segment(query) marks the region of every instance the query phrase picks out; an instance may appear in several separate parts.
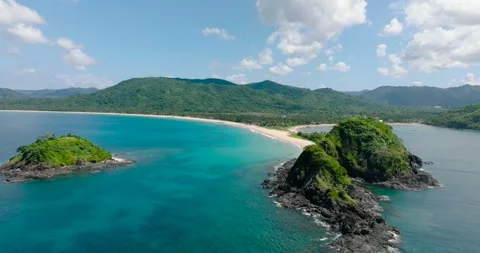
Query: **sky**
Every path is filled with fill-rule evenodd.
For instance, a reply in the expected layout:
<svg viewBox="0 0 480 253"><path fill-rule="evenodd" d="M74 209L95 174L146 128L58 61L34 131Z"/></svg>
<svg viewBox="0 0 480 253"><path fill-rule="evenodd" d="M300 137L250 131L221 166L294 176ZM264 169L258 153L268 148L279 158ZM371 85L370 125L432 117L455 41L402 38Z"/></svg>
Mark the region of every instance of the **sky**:
<svg viewBox="0 0 480 253"><path fill-rule="evenodd" d="M32 89L80 87L104 88L134 77L222 78L239 84L261 81L268 79L284 84L313 89L326 87L343 91L371 89L381 86L435 86L444 88L467 84L480 85L480 0L232 0L101 0L0 0L0 87L15 89Z"/></svg>

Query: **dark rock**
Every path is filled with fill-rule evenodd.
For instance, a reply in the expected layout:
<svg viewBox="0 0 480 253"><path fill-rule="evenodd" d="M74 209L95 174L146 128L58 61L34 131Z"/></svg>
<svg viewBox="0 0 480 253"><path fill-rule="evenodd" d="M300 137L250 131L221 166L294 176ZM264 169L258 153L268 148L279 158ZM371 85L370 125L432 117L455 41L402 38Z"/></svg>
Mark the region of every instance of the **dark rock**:
<svg viewBox="0 0 480 253"><path fill-rule="evenodd" d="M381 208L376 201L377 197L364 188L355 183L348 187L347 191L350 197L355 201L355 205L351 206L342 206L317 194L311 189L298 189L290 186L286 180L289 172L296 160L291 160L278 169L275 174L277 180L266 180L262 186L267 185L272 188L271 195L277 196L277 200L284 208L302 210L309 213L313 216L318 217L329 224L331 229L337 232L341 232L342 236L325 247L326 250L331 250L335 252L353 252L357 253L384 252L388 252L397 247L399 243L397 239L399 233L397 229L388 225L380 214Z"/></svg>
<svg viewBox="0 0 480 253"><path fill-rule="evenodd" d="M416 170L416 173L412 171L413 172L409 175L402 177L395 178L384 182L375 183L374 185L392 189L401 190L409 190L418 191L428 189L426 188L438 187L440 186L439 182L430 174L426 172L422 171Z"/></svg>
<svg viewBox="0 0 480 253"><path fill-rule="evenodd" d="M112 159L99 163L86 163L79 161L76 162L76 165L71 166L57 167L47 167L41 164L35 165L26 165L19 168L11 166L6 165L0 166L0 176L5 177L5 181L9 183L14 183L32 180L38 180L49 179L59 175L63 175L75 173L80 172L92 172L105 169L110 169L115 168L119 166L127 166L132 164L135 162L126 160L124 161L117 161Z"/></svg>

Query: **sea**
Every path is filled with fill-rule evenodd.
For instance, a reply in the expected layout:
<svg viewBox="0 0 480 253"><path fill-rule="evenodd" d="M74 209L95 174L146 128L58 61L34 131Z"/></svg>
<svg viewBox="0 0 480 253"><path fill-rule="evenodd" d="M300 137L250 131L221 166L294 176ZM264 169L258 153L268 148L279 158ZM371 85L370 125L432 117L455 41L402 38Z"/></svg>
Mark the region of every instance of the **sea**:
<svg viewBox="0 0 480 253"><path fill-rule="evenodd" d="M37 137L45 133L65 134L70 133L84 137L118 156L137 161L133 166L108 170L93 174L85 173L59 177L49 180L14 184L0 183L0 253L116 252L322 252L320 248L337 236L323 224L306 213L280 208L260 185L270 171L283 162L299 155L301 151L297 147L245 129L211 123L180 120L125 116L73 114L0 112L0 164L16 154L17 147L33 142ZM372 188L378 194L388 196L390 202L382 204L387 221L401 230L402 252L480 252L480 196L477 192L480 187L480 132L451 130L420 125L394 127L410 151L435 164L424 168L441 182L444 187L418 192L394 191ZM324 131L329 129L318 128L307 131Z"/></svg>

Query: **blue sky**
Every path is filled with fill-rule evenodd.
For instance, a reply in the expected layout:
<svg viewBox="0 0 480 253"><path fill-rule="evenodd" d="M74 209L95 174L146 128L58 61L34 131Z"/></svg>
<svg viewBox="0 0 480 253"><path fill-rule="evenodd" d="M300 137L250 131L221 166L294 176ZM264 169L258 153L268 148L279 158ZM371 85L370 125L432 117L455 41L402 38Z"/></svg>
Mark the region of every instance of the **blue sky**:
<svg viewBox="0 0 480 253"><path fill-rule="evenodd" d="M191 78L217 77L243 83L269 79L289 85L311 88L329 87L338 90L363 90L385 85L423 85L443 87L457 86L464 83L479 84L480 40L480 2L472 0L412 0L390 1L366 0L225 0L167 0L163 1L145 0L130 1L62 0L0 0L0 87L20 89L63 88L72 86L87 87L105 87L133 77L164 76Z"/></svg>

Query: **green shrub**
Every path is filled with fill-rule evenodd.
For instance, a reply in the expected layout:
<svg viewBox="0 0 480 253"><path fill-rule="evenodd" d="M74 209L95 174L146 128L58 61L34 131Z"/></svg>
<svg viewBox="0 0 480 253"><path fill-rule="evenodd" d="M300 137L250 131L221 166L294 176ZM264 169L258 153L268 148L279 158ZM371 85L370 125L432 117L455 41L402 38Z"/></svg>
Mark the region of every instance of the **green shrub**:
<svg viewBox="0 0 480 253"><path fill-rule="evenodd" d="M111 154L96 146L91 142L80 137L69 134L64 136L58 137L51 135L39 137L35 142L29 145L22 146L17 149L18 155L10 159L9 164L18 166L27 165L36 165L41 164L47 167L52 167L69 166L77 164L79 162L99 162L112 158Z"/></svg>

